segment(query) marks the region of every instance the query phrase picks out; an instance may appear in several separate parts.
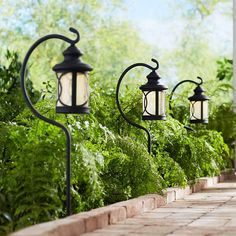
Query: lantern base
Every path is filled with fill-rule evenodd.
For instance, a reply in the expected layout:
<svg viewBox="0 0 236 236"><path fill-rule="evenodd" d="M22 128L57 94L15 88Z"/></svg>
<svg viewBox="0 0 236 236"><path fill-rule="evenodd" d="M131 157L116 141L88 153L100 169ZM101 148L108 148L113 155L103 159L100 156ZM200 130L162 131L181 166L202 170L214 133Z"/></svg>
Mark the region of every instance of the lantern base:
<svg viewBox="0 0 236 236"><path fill-rule="evenodd" d="M202 123L203 124L208 124L208 120L204 120L198 119L200 120L190 120L190 123L198 124Z"/></svg>
<svg viewBox="0 0 236 236"><path fill-rule="evenodd" d="M166 120L166 116L162 116L152 115L144 116L143 114L142 119L143 120Z"/></svg>
<svg viewBox="0 0 236 236"><path fill-rule="evenodd" d="M90 109L86 107L74 106L76 107L64 106L62 107L56 107L56 113L72 114L88 114L90 113Z"/></svg>

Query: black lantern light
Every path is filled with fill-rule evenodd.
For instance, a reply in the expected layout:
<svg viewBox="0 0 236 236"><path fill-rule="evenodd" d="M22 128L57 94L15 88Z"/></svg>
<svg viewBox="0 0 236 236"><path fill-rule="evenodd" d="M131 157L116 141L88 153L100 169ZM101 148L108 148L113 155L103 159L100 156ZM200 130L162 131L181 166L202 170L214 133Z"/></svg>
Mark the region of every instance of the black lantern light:
<svg viewBox="0 0 236 236"><path fill-rule="evenodd" d="M121 83L125 75L132 69L136 67L145 67L151 70L151 73L146 77L148 81L145 85L140 86L140 89L143 93L143 105L142 120L165 120L166 117L165 112L165 90L167 90L167 87L159 83L160 78L156 71L159 67L158 61L154 59L151 60L156 63L156 67L153 67L147 64L143 63L137 63L130 66L124 70L119 79L116 90L116 101L118 109L124 119L130 124L138 128L143 130L147 133L148 139L148 152L151 153L151 136L149 131L144 127L140 125L135 123L126 116L123 111L120 105L119 96L119 91Z"/></svg>
<svg viewBox="0 0 236 236"><path fill-rule="evenodd" d="M81 62L80 58L82 54L78 48L73 44L63 52L64 58L63 62L54 66L53 69L56 72L58 80L58 97L56 109L57 113L78 113L82 114L85 113L89 113L88 102L89 97L88 80L88 72L93 69L87 64Z"/></svg>
<svg viewBox="0 0 236 236"><path fill-rule="evenodd" d="M160 78L158 74L157 74L155 70L154 70L146 77L148 80L148 82L140 87L140 89L143 93L143 112L142 119L145 120L165 120L166 118L166 113L165 115L166 110L165 103L166 99L165 94L165 90L167 90L167 87L159 83Z"/></svg>
<svg viewBox="0 0 236 236"><path fill-rule="evenodd" d="M209 98L205 95L203 94L204 90L198 85L194 90L194 95L188 98L190 102L190 123L208 123L208 102Z"/></svg>
<svg viewBox="0 0 236 236"><path fill-rule="evenodd" d="M21 86L24 98L26 103L33 113L34 115L48 123L58 127L62 129L65 133L67 142L66 149L67 153L66 160L66 201L67 215L71 215L71 202L70 187L71 171L70 167L71 149L71 136L69 130L62 124L56 121L50 119L44 116L38 112L31 102L26 90L25 79L25 75L26 71L27 63L31 55L36 48L42 43L50 39L59 39L66 42L71 45L64 51L64 58L63 62L54 66L53 69L57 74L58 82L58 97L56 107L56 112L61 113L89 113L88 102L89 95L88 86L88 72L92 70L90 66L84 63L80 59L82 53L76 48L75 44L80 41L80 36L78 31L74 28L70 28L70 31L76 34L76 39L72 40L62 35L56 34L47 35L43 37L38 40L31 46L26 55L23 62L21 70Z"/></svg>
<svg viewBox="0 0 236 236"><path fill-rule="evenodd" d="M196 85L197 86L194 90L194 95L188 98L190 102L190 123L201 123L205 124L208 123L208 102L209 98L205 95L203 94L204 90L199 86L203 84L203 81L201 77L197 77L200 81L199 83L192 80L184 80L178 83L173 89L170 96L169 105L169 109L172 110L172 105L171 107L172 102L172 98L175 91L181 84L186 83L192 83ZM187 127L185 128L192 129L188 127ZM172 113L172 117L174 117L173 115Z"/></svg>

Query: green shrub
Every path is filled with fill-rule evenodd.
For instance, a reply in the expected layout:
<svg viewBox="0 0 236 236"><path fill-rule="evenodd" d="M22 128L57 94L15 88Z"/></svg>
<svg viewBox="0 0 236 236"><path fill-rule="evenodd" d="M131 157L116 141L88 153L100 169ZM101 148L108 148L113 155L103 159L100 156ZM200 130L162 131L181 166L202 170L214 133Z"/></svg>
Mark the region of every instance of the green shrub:
<svg viewBox="0 0 236 236"><path fill-rule="evenodd" d="M157 170L153 157L148 154L146 150L146 147L141 144L134 141L128 137L122 137L116 136L116 138L112 140L109 140L103 153L105 160L105 169L102 176L106 191L105 199L107 204L113 203L119 201L125 200L149 193L161 193L163 186L163 181Z"/></svg>
<svg viewBox="0 0 236 236"><path fill-rule="evenodd" d="M224 160L228 158L228 150L220 134L215 131L211 131L209 130L207 135L200 135L200 132L197 136L195 132L187 131L179 122L173 119L169 119L164 123L158 123L152 126L152 131L154 138L154 151L159 149L159 152L167 152L170 157L179 164L179 165L183 170L189 181L195 180L197 178L204 176L212 176L219 173L219 171L223 168L225 163ZM215 140L215 143L212 141ZM212 135L212 139L210 138Z"/></svg>
<svg viewBox="0 0 236 236"><path fill-rule="evenodd" d="M28 111L24 115L24 121L18 117L18 122L25 124L27 121L27 126L22 125L2 123L0 128L5 135L0 137L5 141L1 143L1 149L5 154L1 156L1 173L4 178L0 179L1 189L1 212L0 221L4 226L3 231L21 228L33 224L58 218L65 215L65 164L66 160L65 141L64 133L59 129L37 119L32 119ZM74 143L72 150L74 154L72 156L72 209L74 213L103 205L103 186L100 180L99 173L99 168L96 161L96 156L81 145Z"/></svg>
<svg viewBox="0 0 236 236"><path fill-rule="evenodd" d="M236 114L233 110L233 106L232 102L228 103L224 103L219 106L216 106L212 111L210 115L209 120L208 128L212 130L216 130L221 133L224 139L224 141L228 144L229 148L235 140L236 138Z"/></svg>
<svg viewBox="0 0 236 236"><path fill-rule="evenodd" d="M6 122L7 121L13 121L14 118L23 111L26 106L22 94L20 86L20 74L21 62L19 61L19 57L17 53L13 52L7 51L5 55L5 65L0 64L0 121ZM33 103L34 103L40 98L40 93L34 89L32 82L28 79L26 83L27 90L30 96Z"/></svg>
<svg viewBox="0 0 236 236"><path fill-rule="evenodd" d="M175 160L170 157L169 156L168 152L164 152L164 153L156 155L155 160L155 161L157 168L158 173L162 176L164 185L165 188L172 187L186 187L187 183L187 176L186 176L184 171L181 167Z"/></svg>

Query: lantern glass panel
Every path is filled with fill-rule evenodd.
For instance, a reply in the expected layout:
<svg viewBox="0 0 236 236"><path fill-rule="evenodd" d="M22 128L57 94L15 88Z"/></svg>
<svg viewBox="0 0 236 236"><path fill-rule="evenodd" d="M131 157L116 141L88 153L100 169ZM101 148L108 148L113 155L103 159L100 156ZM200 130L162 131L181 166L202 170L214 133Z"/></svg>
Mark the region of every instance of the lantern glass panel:
<svg viewBox="0 0 236 236"><path fill-rule="evenodd" d="M202 107L202 101L191 101L190 104L190 119L193 120L201 120L202 118L201 114L202 112L201 105Z"/></svg>
<svg viewBox="0 0 236 236"><path fill-rule="evenodd" d="M84 105L88 105L89 93L88 75L87 73L77 73L76 84L76 104L77 106Z"/></svg>
<svg viewBox="0 0 236 236"><path fill-rule="evenodd" d="M156 91L143 91L143 112L144 110L143 115L145 116L156 115Z"/></svg>
<svg viewBox="0 0 236 236"><path fill-rule="evenodd" d="M165 96L165 91L163 90L158 92L159 96L158 95L159 102L158 111L158 115L163 116L165 116L166 109L165 105L166 101Z"/></svg>
<svg viewBox="0 0 236 236"><path fill-rule="evenodd" d="M203 119L206 120L208 119L208 101L206 100L207 101L203 101Z"/></svg>
<svg viewBox="0 0 236 236"><path fill-rule="evenodd" d="M72 104L72 73L67 73L65 74L58 74L59 81L58 84L58 99L57 106L71 106Z"/></svg>

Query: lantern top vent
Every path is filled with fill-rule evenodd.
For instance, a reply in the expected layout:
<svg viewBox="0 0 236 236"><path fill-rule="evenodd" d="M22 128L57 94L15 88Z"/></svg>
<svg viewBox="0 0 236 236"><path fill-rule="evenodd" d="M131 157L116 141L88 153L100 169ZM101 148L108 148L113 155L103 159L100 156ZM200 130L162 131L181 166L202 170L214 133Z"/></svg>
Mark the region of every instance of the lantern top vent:
<svg viewBox="0 0 236 236"><path fill-rule="evenodd" d="M161 91L166 90L169 88L164 85L163 85L158 81L162 78L157 74L158 73L154 70L151 72L146 76L147 80L148 80L146 84L139 86L140 90L145 91Z"/></svg>
<svg viewBox="0 0 236 236"><path fill-rule="evenodd" d="M202 93L205 92L201 87L199 84L194 90L194 95L188 98L190 102L191 101L205 101L210 99L205 95Z"/></svg>
<svg viewBox="0 0 236 236"><path fill-rule="evenodd" d="M75 45L71 44L63 53L64 57L64 59L61 63L57 64L53 67L53 70L58 73L69 72L79 72L83 73L87 72L92 71L92 67L89 65L82 62L80 58L83 54Z"/></svg>

